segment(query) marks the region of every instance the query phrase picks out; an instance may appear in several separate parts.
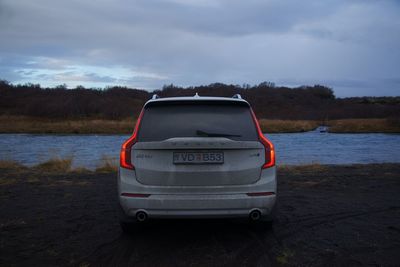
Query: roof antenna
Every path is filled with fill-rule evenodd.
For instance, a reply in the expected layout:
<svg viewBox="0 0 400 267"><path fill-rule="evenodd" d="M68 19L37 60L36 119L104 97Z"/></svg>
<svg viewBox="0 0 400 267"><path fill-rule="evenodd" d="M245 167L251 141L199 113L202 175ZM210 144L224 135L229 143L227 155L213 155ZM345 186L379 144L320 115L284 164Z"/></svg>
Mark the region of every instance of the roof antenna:
<svg viewBox="0 0 400 267"><path fill-rule="evenodd" d="M157 99L160 97L156 94L153 94L152 99L153 100Z"/></svg>
<svg viewBox="0 0 400 267"><path fill-rule="evenodd" d="M196 94L193 96L197 98L200 97L196 91Z"/></svg>

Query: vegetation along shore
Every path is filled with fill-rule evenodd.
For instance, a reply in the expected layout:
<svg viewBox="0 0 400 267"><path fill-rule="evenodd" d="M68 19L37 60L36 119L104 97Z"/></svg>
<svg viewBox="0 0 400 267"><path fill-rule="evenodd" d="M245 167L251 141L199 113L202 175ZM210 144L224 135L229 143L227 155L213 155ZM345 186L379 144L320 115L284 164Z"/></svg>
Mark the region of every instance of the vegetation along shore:
<svg viewBox="0 0 400 267"><path fill-rule="evenodd" d="M337 98L331 88L322 85L304 86L291 88L264 82L257 85L233 85L218 83L201 86L183 88L172 85L166 85L160 90L148 91L139 89L116 86L102 89L78 87L69 90L63 85L52 88L44 88L37 84L14 85L0 79L0 133L49 133L72 134L127 134L131 133L138 115L143 105L153 94L157 94L161 97L182 96L193 96L196 92L201 96L218 96L231 97L235 94L239 94L250 103L258 117L263 131L267 133L278 133L310 131L321 125L329 126L329 132L340 133L400 133L400 97L359 97Z"/></svg>
<svg viewBox="0 0 400 267"><path fill-rule="evenodd" d="M21 133L44 134L130 134L134 128L135 118L115 119L82 118L80 119L53 119L22 116L0 116L0 133ZM329 126L328 131L334 133L400 133L400 120L388 119L348 119L332 120L323 122L314 120L288 120L260 119L260 125L264 133L290 133L312 131L322 124Z"/></svg>

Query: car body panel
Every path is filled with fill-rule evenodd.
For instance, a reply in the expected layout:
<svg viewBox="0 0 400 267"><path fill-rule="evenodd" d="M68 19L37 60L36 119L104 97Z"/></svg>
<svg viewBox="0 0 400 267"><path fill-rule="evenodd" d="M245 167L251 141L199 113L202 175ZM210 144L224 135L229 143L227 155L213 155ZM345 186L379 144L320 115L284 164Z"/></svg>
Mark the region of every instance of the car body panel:
<svg viewBox="0 0 400 267"><path fill-rule="evenodd" d="M272 167L262 171L260 179L254 183L245 185L215 186L144 186L137 181L135 171L120 168L119 175L119 191L120 203L125 213L134 216L137 211L142 210L148 212L149 218L178 217L247 217L253 209L257 209L267 216L272 210L275 204L277 191L276 176L276 167ZM134 198L121 196L121 193L132 192L143 194L149 194L149 197L140 197ZM247 196L248 192L273 192L274 194L267 196Z"/></svg>
<svg viewBox="0 0 400 267"><path fill-rule="evenodd" d="M260 212L263 218L269 218L275 206L277 190L276 175L276 167L262 168L265 161L265 147L259 140L221 137L182 136L153 141L140 141L140 134L139 141L133 144L129 157L134 165L133 169L120 167L118 174L118 189L120 204L123 215L123 220L135 221L135 215L142 211L150 218L199 218L248 217L252 211ZM160 98L149 100L144 106L144 121L146 117L146 110L154 105L167 105L198 103L206 103L236 105L244 106L249 109L249 120L253 121L251 108L247 101L240 98L206 97L187 97ZM223 163L213 164L179 164L173 160L174 153L193 152L209 152L215 151L223 153ZM154 117L151 125L156 125L157 121ZM255 196L247 193L265 193ZM148 124L147 130L151 134L152 129ZM161 135L155 135L157 139Z"/></svg>
<svg viewBox="0 0 400 267"><path fill-rule="evenodd" d="M140 183L148 185L217 185L244 184L253 183L259 179L261 171L260 167L264 161L264 147L258 142L233 141L226 138L191 138L173 138L159 142L141 142L134 145L131 157L136 164L136 170L137 179ZM187 151L194 152L218 151L223 153L224 157L224 164L173 164L173 153L178 151L183 152Z"/></svg>

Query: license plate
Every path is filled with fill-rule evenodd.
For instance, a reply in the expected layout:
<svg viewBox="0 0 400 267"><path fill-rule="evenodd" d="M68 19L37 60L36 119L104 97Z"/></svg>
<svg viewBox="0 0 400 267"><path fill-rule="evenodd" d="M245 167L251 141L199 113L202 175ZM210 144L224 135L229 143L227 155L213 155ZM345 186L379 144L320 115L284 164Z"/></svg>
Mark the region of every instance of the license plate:
<svg viewBox="0 0 400 267"><path fill-rule="evenodd" d="M174 152L173 155L173 163L176 164L223 164L224 162L224 153L219 151L211 152Z"/></svg>

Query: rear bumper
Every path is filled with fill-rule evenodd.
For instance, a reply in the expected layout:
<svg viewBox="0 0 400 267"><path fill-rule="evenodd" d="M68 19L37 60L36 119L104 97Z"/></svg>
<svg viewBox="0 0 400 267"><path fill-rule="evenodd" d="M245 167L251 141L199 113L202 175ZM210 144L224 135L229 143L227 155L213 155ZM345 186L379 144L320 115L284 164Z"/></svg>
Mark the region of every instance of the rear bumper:
<svg viewBox="0 0 400 267"><path fill-rule="evenodd" d="M129 170L120 168L118 179L118 190L122 219L130 220L134 219L138 211L142 211L146 212L149 218L213 218L248 217L250 212L254 210L260 211L262 218L268 220L275 206L277 189L276 186L276 168L272 167L262 171L260 179L254 183L242 185L208 186L158 186L144 185L138 182L134 170ZM253 192L271 192L275 193L271 195L253 196L249 196L246 194ZM133 193L137 195L133 197L122 196L123 193ZM136 197L141 194L148 195L148 197Z"/></svg>
<svg viewBox="0 0 400 267"><path fill-rule="evenodd" d="M276 195L250 197L245 194L206 194L188 195L181 194L177 195L152 195L146 198L142 198L120 197L120 204L126 216L134 218L139 210L146 212L149 218L218 218L241 217L248 217L251 211L255 210L259 210L263 218L268 218L274 208L276 199Z"/></svg>

